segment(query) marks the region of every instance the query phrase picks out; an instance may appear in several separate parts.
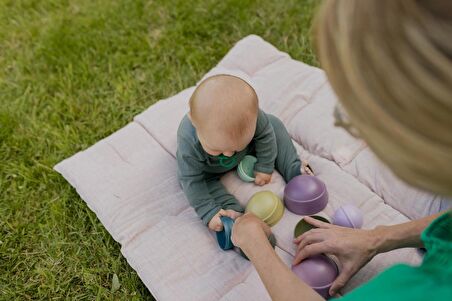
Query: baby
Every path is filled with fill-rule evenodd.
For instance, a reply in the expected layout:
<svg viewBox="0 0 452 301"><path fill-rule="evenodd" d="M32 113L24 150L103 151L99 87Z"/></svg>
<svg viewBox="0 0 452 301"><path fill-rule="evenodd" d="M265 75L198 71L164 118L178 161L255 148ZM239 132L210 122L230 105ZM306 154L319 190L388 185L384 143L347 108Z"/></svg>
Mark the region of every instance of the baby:
<svg viewBox="0 0 452 301"><path fill-rule="evenodd" d="M287 131L281 121L273 115L269 115L260 110L258 104L258 98L253 88L245 81L237 77L229 75L216 75L206 79L197 86L189 102L190 111L182 120L178 129L177 148L178 178L189 202L203 222L211 229L215 231L221 231L223 227L220 216L228 216L233 219L241 215L244 210L235 197L228 193L220 181L220 177L226 172L235 168L245 155L252 154L258 159L255 165L255 185L265 185L271 181L271 175L275 167L287 182L296 176L301 174L301 163Z"/></svg>

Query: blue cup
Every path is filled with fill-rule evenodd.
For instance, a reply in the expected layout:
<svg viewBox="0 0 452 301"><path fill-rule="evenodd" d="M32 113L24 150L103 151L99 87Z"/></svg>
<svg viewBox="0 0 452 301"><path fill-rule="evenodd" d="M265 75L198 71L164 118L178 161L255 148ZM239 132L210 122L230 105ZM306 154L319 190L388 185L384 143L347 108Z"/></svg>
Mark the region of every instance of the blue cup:
<svg viewBox="0 0 452 301"><path fill-rule="evenodd" d="M231 240L232 228L234 224L234 220L230 218L225 216L221 216L220 219L222 221L223 227L223 231L217 232L216 232L218 244L222 250L228 250L233 248L234 246Z"/></svg>

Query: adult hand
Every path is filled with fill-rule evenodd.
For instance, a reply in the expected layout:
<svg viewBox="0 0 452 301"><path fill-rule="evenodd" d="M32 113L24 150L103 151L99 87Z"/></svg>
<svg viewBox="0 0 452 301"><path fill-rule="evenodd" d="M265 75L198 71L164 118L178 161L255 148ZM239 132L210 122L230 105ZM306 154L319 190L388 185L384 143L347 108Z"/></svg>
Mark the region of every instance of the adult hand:
<svg viewBox="0 0 452 301"><path fill-rule="evenodd" d="M342 227L319 221L309 217L305 217L305 221L319 228L313 229L301 235L294 240L294 243L298 245L297 253L292 264L297 264L304 259L317 254L324 253L332 254L336 256L340 262L341 268L340 274L333 283L330 289L330 295L333 296L342 288L353 275L377 254L377 248L378 236L371 232L378 230L365 230L348 228Z"/></svg>
<svg viewBox="0 0 452 301"><path fill-rule="evenodd" d="M319 301L324 299L305 283L299 279L281 259L276 253L269 242L268 237L271 233L270 227L257 217L251 213L247 213L237 219L232 230L232 241L234 245L241 248L254 266L271 297L274 300L282 300L286 301L295 300L314 300Z"/></svg>
<svg viewBox="0 0 452 301"><path fill-rule="evenodd" d="M255 172L255 184L261 186L262 186L269 183L271 181L272 175L270 174L263 173L259 172Z"/></svg>
<svg viewBox="0 0 452 301"><path fill-rule="evenodd" d="M247 213L237 218L234 224L231 237L232 243L236 246L242 248L247 247L247 244L252 243L252 239L260 236L267 237L271 234L271 230L269 226L252 213Z"/></svg>
<svg viewBox="0 0 452 301"><path fill-rule="evenodd" d="M220 209L220 211L210 220L208 224L208 228L214 231L218 232L223 230L223 225L220 218L222 216L227 216L234 220L238 217L242 215L242 213L237 212L233 210L229 209L228 210Z"/></svg>

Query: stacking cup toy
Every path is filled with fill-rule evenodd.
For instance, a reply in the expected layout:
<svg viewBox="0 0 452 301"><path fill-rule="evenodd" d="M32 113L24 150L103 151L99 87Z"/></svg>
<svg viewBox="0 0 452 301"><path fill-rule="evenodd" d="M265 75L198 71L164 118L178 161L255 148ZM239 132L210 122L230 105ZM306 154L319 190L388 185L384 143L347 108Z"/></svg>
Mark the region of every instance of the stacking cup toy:
<svg viewBox="0 0 452 301"><path fill-rule="evenodd" d="M295 227L294 232L294 238L296 238L306 232L317 227L314 226L305 221L304 218L300 220ZM313 215L314 216L310 216L310 217L318 220L323 222L330 223L327 219L321 216Z"/></svg>
<svg viewBox="0 0 452 301"><path fill-rule="evenodd" d="M223 225L223 231L217 232L216 231L217 239L218 243L221 249L226 250L232 249L234 247L231 240L232 229L234 222L234 220L230 218L225 216L221 216L220 219Z"/></svg>
<svg viewBox="0 0 452 301"><path fill-rule="evenodd" d="M293 178L286 186L284 192L284 201L287 208L292 212L299 215L310 215L318 213L325 208L328 202L328 193L325 184L315 176L305 175L301 175Z"/></svg>
<svg viewBox="0 0 452 301"><path fill-rule="evenodd" d="M292 266L292 270L298 277L312 288L318 293L325 298L329 298L329 290L332 284L338 275L339 271L337 266L334 261L327 256L322 254L312 256L307 258L297 265Z"/></svg>
<svg viewBox="0 0 452 301"><path fill-rule="evenodd" d="M340 226L354 228L361 228L363 223L363 214L361 210L355 206L350 204L339 207L336 211L333 216L333 224Z"/></svg>
<svg viewBox="0 0 452 301"><path fill-rule="evenodd" d="M252 212L271 227L277 223L282 217L284 212L284 207L282 202L279 197L270 191L261 191L254 194L249 201L246 208L246 212Z"/></svg>
<svg viewBox="0 0 452 301"><path fill-rule="evenodd" d="M237 173L242 180L246 182L254 182L255 179L254 174L254 166L257 161L256 157L250 155L246 155L239 164L237 168Z"/></svg>

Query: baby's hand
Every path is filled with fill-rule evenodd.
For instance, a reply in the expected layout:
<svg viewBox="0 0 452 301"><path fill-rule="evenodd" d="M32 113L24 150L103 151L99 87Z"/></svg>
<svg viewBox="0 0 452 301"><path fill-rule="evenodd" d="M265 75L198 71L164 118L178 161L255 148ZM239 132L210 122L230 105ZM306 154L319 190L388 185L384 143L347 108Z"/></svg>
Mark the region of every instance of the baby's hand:
<svg viewBox="0 0 452 301"><path fill-rule="evenodd" d="M225 211L225 214L224 215L229 217L234 220L238 217L242 215L243 215L243 213L237 212L233 210L229 209L223 211Z"/></svg>
<svg viewBox="0 0 452 301"><path fill-rule="evenodd" d="M223 230L223 225L220 218L222 216L227 216L234 220L238 217L242 215L242 213L237 212L233 210L229 209L228 210L220 209L220 211L210 220L208 224L208 228L214 231L219 232Z"/></svg>
<svg viewBox="0 0 452 301"><path fill-rule="evenodd" d="M261 186L262 186L269 183L271 180L272 175L270 174L263 173L259 172L255 172L255 184Z"/></svg>
<svg viewBox="0 0 452 301"><path fill-rule="evenodd" d="M208 228L214 231L219 232L223 230L223 225L220 218L220 213L225 210L221 209L209 222L208 224Z"/></svg>

